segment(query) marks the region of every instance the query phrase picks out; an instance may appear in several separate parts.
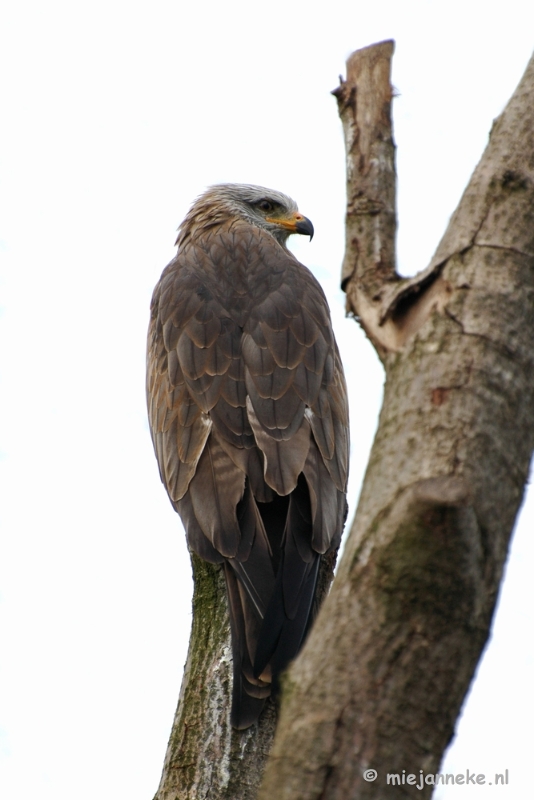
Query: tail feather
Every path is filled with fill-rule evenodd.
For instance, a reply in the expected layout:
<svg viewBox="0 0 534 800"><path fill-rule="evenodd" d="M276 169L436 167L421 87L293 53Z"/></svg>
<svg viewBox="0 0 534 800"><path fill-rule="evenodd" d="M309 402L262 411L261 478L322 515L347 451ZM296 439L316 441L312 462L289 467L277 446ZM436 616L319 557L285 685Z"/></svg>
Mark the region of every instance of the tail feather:
<svg viewBox="0 0 534 800"><path fill-rule="evenodd" d="M232 725L239 730L245 728L256 721L271 690L277 690L280 675L299 652L311 622L320 558L311 546L312 528L311 500L306 479L301 475L295 489L288 498L276 496L271 503L256 503L248 483L237 514L244 544L239 548L238 557L225 560L225 568L230 613L234 667L234 682L232 708Z"/></svg>
<svg viewBox="0 0 534 800"><path fill-rule="evenodd" d="M275 586L261 626L254 661L254 675L260 675L270 663L275 680L299 652L309 626L315 593L320 556L311 547L311 517L309 493L305 479L301 474L297 486L290 497L285 524L280 562L277 573Z"/></svg>
<svg viewBox="0 0 534 800"><path fill-rule="evenodd" d="M254 677L252 663L247 642L247 627L250 633L252 617L252 625L258 624L254 607L248 600L244 603L238 580L232 567L225 563L225 573L229 603L233 659L233 687L231 717L231 725L238 730L246 729L256 722L263 708L266 699L271 693L271 685Z"/></svg>

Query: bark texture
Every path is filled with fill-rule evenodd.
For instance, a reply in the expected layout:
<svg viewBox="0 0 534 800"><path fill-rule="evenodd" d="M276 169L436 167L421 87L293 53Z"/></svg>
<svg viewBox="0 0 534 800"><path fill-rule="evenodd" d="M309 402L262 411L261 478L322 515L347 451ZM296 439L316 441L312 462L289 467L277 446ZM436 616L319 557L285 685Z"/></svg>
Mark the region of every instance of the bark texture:
<svg viewBox="0 0 534 800"><path fill-rule="evenodd" d="M254 726L245 731L235 731L230 724L232 667L229 619L224 574L220 567L204 562L197 555L192 555L194 583L193 618L189 650L176 713L168 745L161 781L154 800L220 800L252 800L256 797L265 761L270 749L276 721L275 705L269 700L258 726Z"/></svg>
<svg viewBox="0 0 534 800"><path fill-rule="evenodd" d="M347 64L347 79L336 91L347 144L347 247L343 273L349 311L359 319L383 362L386 375L384 403L353 527L333 586L304 649L288 673L277 734L259 797L298 800L430 797L433 786L387 785L387 773L436 773L489 632L511 532L523 496L534 439L534 58L503 114L494 122L488 145L429 267L417 277L404 281L395 273L395 171L390 109L392 94L389 78L393 43L385 42L352 54ZM365 770L377 770L376 780L364 780Z"/></svg>
<svg viewBox="0 0 534 800"><path fill-rule="evenodd" d="M177 708L170 737L159 787L153 800L255 800L275 731L277 712L275 703L269 699L257 725L243 731L235 731L230 724L232 673L230 627L224 574L221 568L203 561L193 553L192 560L194 587L192 628L187 659ZM335 552L322 558L317 594L318 598L324 597L332 579L335 562Z"/></svg>

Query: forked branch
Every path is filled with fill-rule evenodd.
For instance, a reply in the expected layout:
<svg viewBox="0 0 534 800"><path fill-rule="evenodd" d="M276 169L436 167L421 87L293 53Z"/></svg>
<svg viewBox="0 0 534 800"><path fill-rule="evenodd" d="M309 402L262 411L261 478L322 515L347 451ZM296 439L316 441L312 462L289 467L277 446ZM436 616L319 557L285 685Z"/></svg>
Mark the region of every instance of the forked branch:
<svg viewBox="0 0 534 800"><path fill-rule="evenodd" d="M261 800L330 800L429 797L438 768L489 632L510 537L526 484L534 437L534 58L501 117L494 123L488 145L429 267L413 279L401 280L395 271L394 149L390 114L392 91L389 80L392 42L385 42L354 53L347 64L347 79L336 92L347 143L347 248L342 275L349 309L360 321L383 361L386 374L384 401L357 512L334 585L303 651L289 671L278 730L260 794ZM422 788L387 784L386 775L403 773L430 776ZM376 769L376 781L365 781L364 772Z"/></svg>

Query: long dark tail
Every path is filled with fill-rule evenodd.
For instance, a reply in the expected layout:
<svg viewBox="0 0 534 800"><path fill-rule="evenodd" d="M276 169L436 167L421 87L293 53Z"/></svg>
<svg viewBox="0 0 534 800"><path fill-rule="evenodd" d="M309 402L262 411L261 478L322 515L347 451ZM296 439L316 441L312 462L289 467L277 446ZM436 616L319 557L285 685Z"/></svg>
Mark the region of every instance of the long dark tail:
<svg viewBox="0 0 534 800"><path fill-rule="evenodd" d="M301 475L296 488L288 497L275 496L271 503L257 503L247 490L238 513L243 536L250 536L254 527L253 543L246 561L228 560L225 565L231 623L234 666L234 682L232 708L232 726L241 730L256 722L272 687L276 693L280 675L299 652L311 622L320 557L311 547L312 526L309 494L306 479Z"/></svg>

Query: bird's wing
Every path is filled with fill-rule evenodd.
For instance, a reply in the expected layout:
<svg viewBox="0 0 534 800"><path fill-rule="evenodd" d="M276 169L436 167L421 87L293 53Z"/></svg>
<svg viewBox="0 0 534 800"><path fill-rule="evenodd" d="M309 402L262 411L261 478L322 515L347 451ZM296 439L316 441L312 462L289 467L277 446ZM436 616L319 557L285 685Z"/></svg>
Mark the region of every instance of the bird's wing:
<svg viewBox="0 0 534 800"><path fill-rule="evenodd" d="M228 313L220 289L209 280L210 254L192 247L177 256L164 272L153 296L148 346L147 390L150 425L161 476L171 500L183 518L190 546L202 557L215 562L237 555L241 544L241 534L235 510L243 495L246 473L235 464L221 445L219 437L209 436L215 425L235 447L248 451L254 446L254 438L246 417L246 402L241 350L241 328Z"/></svg>
<svg viewBox="0 0 534 800"><path fill-rule="evenodd" d="M269 662L275 672L284 667L297 653L307 628L315 591L320 554L339 544L346 513L346 489L349 447L347 394L341 363L333 334L327 302L321 288L309 271L289 256L284 278L251 311L243 336L243 358L245 362L248 418L265 462L265 481L278 495L289 496L283 545L274 590L265 614L255 658L255 672L259 675Z"/></svg>
<svg viewBox="0 0 534 800"><path fill-rule="evenodd" d="M287 495L295 488L300 472L304 472L311 492L314 522L313 549L321 554L327 550L335 536L338 516L322 502L321 484L332 485L342 494L346 492L349 448L347 391L339 354L333 333L327 301L320 286L310 271L288 255L284 279L259 303L252 308L243 336L243 358L245 362L248 416L258 445L265 457L265 480L279 495ZM312 434L310 445L309 427Z"/></svg>
<svg viewBox="0 0 534 800"><path fill-rule="evenodd" d="M147 386L150 425L162 480L184 523L190 548L211 562L225 561L234 645L234 725L245 728L259 707L236 712L236 694L256 697L261 705L265 690L269 661L276 671L297 653L308 624L315 588L319 554L338 544L344 520L348 456L348 417L345 385L324 294L312 274L265 232L241 221L215 230L184 248L165 270L153 296L149 334Z"/></svg>

